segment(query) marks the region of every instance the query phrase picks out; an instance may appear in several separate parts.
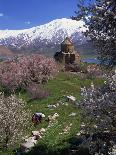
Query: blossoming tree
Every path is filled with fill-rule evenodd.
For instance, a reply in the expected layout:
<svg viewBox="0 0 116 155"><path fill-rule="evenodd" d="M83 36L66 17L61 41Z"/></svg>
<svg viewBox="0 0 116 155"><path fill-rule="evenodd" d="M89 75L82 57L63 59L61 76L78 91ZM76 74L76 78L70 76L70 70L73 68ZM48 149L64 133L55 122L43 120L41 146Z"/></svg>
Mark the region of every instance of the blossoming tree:
<svg viewBox="0 0 116 155"><path fill-rule="evenodd" d="M86 33L84 34L89 37L96 47L97 50L99 55L99 59L102 60L100 61L106 65L111 66L111 67L116 65L116 0L87 0L89 1L84 0L80 0L80 4L79 2L77 6L78 7L76 12L75 10L76 16L77 17L71 17L75 20L79 20L82 19L86 23L85 25L87 29Z"/></svg>
<svg viewBox="0 0 116 155"><path fill-rule="evenodd" d="M0 95L0 148L2 149L6 149L17 144L15 143L20 140L29 126L30 114L31 113L27 110L25 110L25 108L24 104L22 100L16 98L16 96L12 95L8 97L4 97L6 96L2 93Z"/></svg>
<svg viewBox="0 0 116 155"><path fill-rule="evenodd" d="M31 54L33 55L25 56L21 56L16 58L11 61L8 61L0 63L0 84L5 87L9 90L14 91L22 87L24 87L28 86L31 82L35 82L40 84L47 81L52 78L53 78L55 74L58 70L57 66L55 62L52 58L47 58L41 55L37 54Z"/></svg>
<svg viewBox="0 0 116 155"><path fill-rule="evenodd" d="M92 83L91 88L87 89L85 87L81 89L81 95L83 96L84 100L80 103L80 107L81 107L83 111L83 115L87 118L87 120L83 129L85 133L89 135L89 139L88 137L87 142L89 145L89 149L91 154L96 154L102 155L100 154L107 155L112 151L111 149L114 144L115 144L116 122L116 78L116 74L109 77L108 76L104 86L100 88L95 88L95 87Z"/></svg>

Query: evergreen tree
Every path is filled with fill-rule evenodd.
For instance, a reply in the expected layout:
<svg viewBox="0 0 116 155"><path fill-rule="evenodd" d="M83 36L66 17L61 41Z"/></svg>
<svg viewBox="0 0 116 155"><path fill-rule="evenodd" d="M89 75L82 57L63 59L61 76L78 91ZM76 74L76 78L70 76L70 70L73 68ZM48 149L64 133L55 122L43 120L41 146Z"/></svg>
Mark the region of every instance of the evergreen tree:
<svg viewBox="0 0 116 155"><path fill-rule="evenodd" d="M77 6L78 10L74 12L76 13L75 17L72 17L72 19L77 20L83 19L85 21L85 25L87 28L85 35L88 36L97 48L97 50L99 54L99 59L102 61L100 62L109 66L115 66L116 64L116 0L95 0L94 2L90 0L89 1L89 3L85 3L88 1L84 0L81 0L79 4Z"/></svg>

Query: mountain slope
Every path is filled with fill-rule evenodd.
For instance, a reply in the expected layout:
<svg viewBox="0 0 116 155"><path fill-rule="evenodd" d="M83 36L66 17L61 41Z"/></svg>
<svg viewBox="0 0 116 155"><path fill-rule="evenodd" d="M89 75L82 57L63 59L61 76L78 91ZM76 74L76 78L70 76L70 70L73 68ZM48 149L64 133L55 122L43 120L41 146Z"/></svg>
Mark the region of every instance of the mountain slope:
<svg viewBox="0 0 116 155"><path fill-rule="evenodd" d="M11 51L7 48L3 46L0 46L0 57L11 56L13 55L12 51Z"/></svg>
<svg viewBox="0 0 116 155"><path fill-rule="evenodd" d="M82 20L78 21L77 21L70 19L63 18L61 19L57 19L50 22L46 24L35 27L29 29L21 30L0 30L0 45L4 45L9 48L15 51L15 52L19 51L28 52L33 52L38 51L44 53L48 53L46 54L51 55L52 52L54 54L55 52L60 50L60 44L64 39L64 38L68 36L73 42L73 43L77 45L77 47L81 45L85 44L87 39L84 36L82 32L83 32L87 29L84 27L84 23Z"/></svg>

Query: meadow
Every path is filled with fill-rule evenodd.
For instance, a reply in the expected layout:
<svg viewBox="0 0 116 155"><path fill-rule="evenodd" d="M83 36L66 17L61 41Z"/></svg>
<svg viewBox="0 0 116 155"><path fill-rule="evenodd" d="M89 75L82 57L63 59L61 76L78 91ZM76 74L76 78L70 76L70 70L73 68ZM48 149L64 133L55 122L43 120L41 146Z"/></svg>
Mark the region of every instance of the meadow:
<svg viewBox="0 0 116 155"><path fill-rule="evenodd" d="M43 137L39 140L38 141L37 147L28 154L36 154L39 150L41 154L50 154L50 153L54 154L57 152L62 153L62 151L67 150L70 146L69 140L73 137L79 132L81 123L81 119L80 110L72 104L68 102L67 103L66 97L67 95L71 95L76 97L77 101L77 103L81 100L80 89L82 87L87 86L85 87L90 87L92 81L96 86L100 86L102 85L104 80L99 78L95 78L91 79L89 78L83 79L77 75L69 72L59 72L57 76L53 79L44 84L44 88L48 90L50 95L45 99L31 101L29 98L28 94L24 91L20 92L20 96L19 94L16 95L26 101L26 108L30 110L32 114L36 112L41 112L45 114L47 119L48 115L52 115L56 112L59 116L51 127L48 128L48 122L44 120L36 127L34 127L30 119L30 131L28 130L26 135L30 136L32 130L38 130L42 128L43 128L47 129ZM59 106L55 108L47 108L49 107L47 106L52 104L54 105L59 104ZM10 150L10 152L4 153L2 151L1 155L9 155L14 153ZM64 132L65 128L66 128L71 125L70 129L65 134ZM71 116L69 115L75 112L75 116ZM16 147L17 147L21 144L17 144ZM35 151L35 153L32 152Z"/></svg>

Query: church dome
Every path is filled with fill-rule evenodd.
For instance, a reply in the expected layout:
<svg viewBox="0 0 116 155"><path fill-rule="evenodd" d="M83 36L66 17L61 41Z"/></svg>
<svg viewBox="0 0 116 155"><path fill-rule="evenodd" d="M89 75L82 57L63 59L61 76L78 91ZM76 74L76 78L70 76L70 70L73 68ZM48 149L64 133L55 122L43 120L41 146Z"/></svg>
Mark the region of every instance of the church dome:
<svg viewBox="0 0 116 155"><path fill-rule="evenodd" d="M73 45L69 38L67 36L61 44L62 45Z"/></svg>

